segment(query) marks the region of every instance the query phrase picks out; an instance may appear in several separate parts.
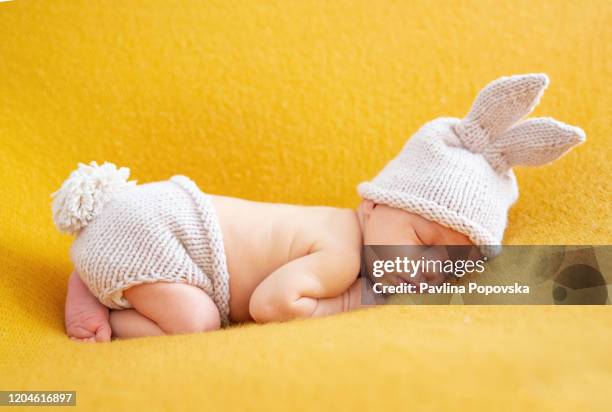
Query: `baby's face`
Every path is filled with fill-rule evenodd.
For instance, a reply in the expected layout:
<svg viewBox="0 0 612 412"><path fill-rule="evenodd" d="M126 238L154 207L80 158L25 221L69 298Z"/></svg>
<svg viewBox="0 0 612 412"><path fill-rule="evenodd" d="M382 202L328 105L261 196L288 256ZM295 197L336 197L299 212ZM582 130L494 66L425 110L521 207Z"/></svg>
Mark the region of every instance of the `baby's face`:
<svg viewBox="0 0 612 412"><path fill-rule="evenodd" d="M364 200L361 205L363 220L363 226L364 245L472 245L468 237L451 229L412 213L380 204L376 204L369 200Z"/></svg>
<svg viewBox="0 0 612 412"><path fill-rule="evenodd" d="M360 213L362 221L364 245L410 245L433 246L464 245L469 246L474 245L467 236L410 212L380 204L376 204L368 200L364 200L360 206ZM390 283L412 283L418 286L421 281L433 285L442 283L446 277L442 274L434 273L420 273L413 277L392 276L388 279ZM428 248L426 253L429 258L447 259L446 248ZM473 248L478 255L477 248Z"/></svg>

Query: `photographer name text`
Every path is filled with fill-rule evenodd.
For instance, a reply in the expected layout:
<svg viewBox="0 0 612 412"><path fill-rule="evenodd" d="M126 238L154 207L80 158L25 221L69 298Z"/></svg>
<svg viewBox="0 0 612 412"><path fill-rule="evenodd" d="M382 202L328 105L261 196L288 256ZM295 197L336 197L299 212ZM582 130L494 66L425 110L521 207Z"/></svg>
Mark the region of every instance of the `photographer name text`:
<svg viewBox="0 0 612 412"><path fill-rule="evenodd" d="M372 285L373 292L377 294L415 294L419 293L438 294L480 294L484 295L505 294L530 294L529 286L516 283L509 285L481 285L471 282L466 285L452 285L448 283L443 283L439 285L430 285L426 283L413 284L409 283L402 283L398 285L388 285L378 282Z"/></svg>

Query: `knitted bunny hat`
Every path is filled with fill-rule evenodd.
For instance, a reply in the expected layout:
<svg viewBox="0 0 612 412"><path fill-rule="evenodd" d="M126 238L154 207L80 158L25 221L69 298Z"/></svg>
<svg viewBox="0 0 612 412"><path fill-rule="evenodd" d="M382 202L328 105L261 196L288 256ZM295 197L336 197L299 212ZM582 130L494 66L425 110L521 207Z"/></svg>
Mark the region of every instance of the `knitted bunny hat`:
<svg viewBox="0 0 612 412"><path fill-rule="evenodd" d="M464 119L450 118L439 118L425 124L404 146L400 153L371 181L361 183L357 189L362 198L415 213L464 234L488 256L493 256L499 252L507 220L508 210L518 198L518 187L512 167L517 165L534 166L546 164L558 158L575 146L585 141L585 134L580 128L568 125L547 117L521 121L538 103L549 81L546 74L527 74L500 78L487 85L478 95L469 113Z"/></svg>

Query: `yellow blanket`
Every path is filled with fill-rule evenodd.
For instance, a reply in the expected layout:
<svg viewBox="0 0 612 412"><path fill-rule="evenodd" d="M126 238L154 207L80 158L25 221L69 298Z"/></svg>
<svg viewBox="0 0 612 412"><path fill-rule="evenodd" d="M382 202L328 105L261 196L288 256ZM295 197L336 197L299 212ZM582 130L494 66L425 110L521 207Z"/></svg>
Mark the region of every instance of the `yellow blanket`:
<svg viewBox="0 0 612 412"><path fill-rule="evenodd" d="M0 375L0 390L77 390L77 405L85 410L344 410L357 409L610 410L612 313L608 307L384 307L322 319L259 326L247 325L207 334L86 345L71 342L63 333L63 305L70 265L67 252L71 239L58 233L51 224L49 196L79 161L105 160L129 167L141 182L164 179L175 173L190 175L205 191L268 201L356 207L356 183L372 176L422 123L440 115L464 116L476 92L487 82L502 75L540 71L548 73L552 82L535 115L549 115L584 128L589 141L550 167L517 170L522 196L511 213L506 243L606 244L612 242L611 149L612 4L608 1L332 1L188 1L19 0L0 3Z"/></svg>

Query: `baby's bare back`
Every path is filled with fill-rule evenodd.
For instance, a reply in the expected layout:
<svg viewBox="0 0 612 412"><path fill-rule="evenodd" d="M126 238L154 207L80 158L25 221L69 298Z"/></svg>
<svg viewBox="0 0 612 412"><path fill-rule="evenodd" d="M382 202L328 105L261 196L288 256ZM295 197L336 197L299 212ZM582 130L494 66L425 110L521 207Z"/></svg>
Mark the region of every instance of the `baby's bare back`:
<svg viewBox="0 0 612 412"><path fill-rule="evenodd" d="M221 196L212 196L213 205L218 216L223 237L230 279L230 317L233 322L250 321L249 304L251 296L258 285L275 271L290 262L316 252L328 250L349 250L346 266L347 271L354 272L361 247L361 230L354 210L328 207L314 207L256 202ZM346 282L343 278L337 282Z"/></svg>

